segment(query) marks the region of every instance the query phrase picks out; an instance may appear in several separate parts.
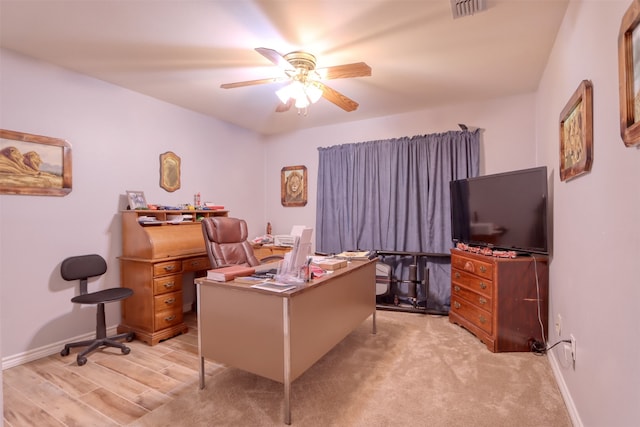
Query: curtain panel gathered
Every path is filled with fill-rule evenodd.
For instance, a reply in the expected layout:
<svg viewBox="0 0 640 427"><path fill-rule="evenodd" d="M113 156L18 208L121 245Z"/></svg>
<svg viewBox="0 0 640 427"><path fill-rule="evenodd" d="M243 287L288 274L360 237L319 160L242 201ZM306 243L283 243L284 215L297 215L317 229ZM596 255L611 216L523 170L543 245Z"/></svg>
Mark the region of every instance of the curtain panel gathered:
<svg viewBox="0 0 640 427"><path fill-rule="evenodd" d="M319 149L319 158L316 225L316 249L326 253L337 253L347 250L369 250L447 253L452 246L449 181L476 176L479 172L480 132L459 131L333 146ZM429 304L448 310L450 295L450 270L448 258L432 258L428 260L430 274L430 287Z"/></svg>

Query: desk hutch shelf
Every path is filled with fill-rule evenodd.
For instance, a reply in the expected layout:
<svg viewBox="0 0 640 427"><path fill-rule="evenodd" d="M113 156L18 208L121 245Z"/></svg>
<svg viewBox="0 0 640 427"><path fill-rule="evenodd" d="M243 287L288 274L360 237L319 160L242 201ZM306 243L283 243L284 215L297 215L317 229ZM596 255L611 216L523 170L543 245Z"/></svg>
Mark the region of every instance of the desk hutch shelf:
<svg viewBox="0 0 640 427"><path fill-rule="evenodd" d="M122 321L118 328L118 332L134 332L137 338L153 346L163 340L188 331L183 319L182 279L186 272L199 277L211 267L206 251L200 220L205 217L218 216L228 216L228 210L128 210L121 212L122 224L122 254L120 261L122 286L133 289L134 295L122 302ZM186 218L179 222L170 222L177 215L182 215ZM151 217L156 218L151 222L143 222L139 220Z"/></svg>

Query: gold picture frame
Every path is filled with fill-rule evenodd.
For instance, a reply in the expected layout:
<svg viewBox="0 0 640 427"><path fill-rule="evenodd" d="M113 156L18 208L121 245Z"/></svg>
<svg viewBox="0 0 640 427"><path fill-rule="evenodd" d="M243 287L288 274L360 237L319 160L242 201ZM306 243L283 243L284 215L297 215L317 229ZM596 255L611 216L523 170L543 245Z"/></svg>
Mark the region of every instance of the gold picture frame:
<svg viewBox="0 0 640 427"><path fill-rule="evenodd" d="M306 166L289 166L281 168L281 200L282 206L289 207L299 207L307 205L307 170Z"/></svg>
<svg viewBox="0 0 640 427"><path fill-rule="evenodd" d="M143 191L126 191L130 210L143 209L148 209L148 205Z"/></svg>
<svg viewBox="0 0 640 427"><path fill-rule="evenodd" d="M72 191L72 169L71 146L66 140L8 130L0 129L0 194L65 196Z"/></svg>
<svg viewBox="0 0 640 427"><path fill-rule="evenodd" d="M640 21L640 0L633 0L622 19L618 40L620 116L620 129L622 140L627 147L640 145L640 29L637 25Z"/></svg>
<svg viewBox="0 0 640 427"><path fill-rule="evenodd" d="M173 192L180 188L181 184L180 176L181 158L174 153L169 151L160 155L160 187L169 192Z"/></svg>
<svg viewBox="0 0 640 427"><path fill-rule="evenodd" d="M588 80L583 80L560 114L560 181L571 179L591 170L593 158L593 92L592 83Z"/></svg>

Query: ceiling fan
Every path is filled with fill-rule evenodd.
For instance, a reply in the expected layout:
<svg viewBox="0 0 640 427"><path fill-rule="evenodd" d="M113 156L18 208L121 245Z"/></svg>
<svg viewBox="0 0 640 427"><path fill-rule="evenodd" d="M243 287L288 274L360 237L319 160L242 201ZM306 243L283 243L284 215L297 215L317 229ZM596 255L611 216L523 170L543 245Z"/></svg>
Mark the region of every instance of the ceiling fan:
<svg viewBox="0 0 640 427"><path fill-rule="evenodd" d="M320 80L369 76L371 75L371 69L366 63L361 62L316 69L316 59L314 55L303 51L295 51L282 55L274 50L262 47L254 49L259 53L284 70L285 76L223 84L221 88L227 89L245 86L289 81L289 84L275 92L282 102L276 107L276 112L286 112L294 105L299 110L305 109L311 104L316 102L322 97L348 112L356 110L360 104L324 84Z"/></svg>

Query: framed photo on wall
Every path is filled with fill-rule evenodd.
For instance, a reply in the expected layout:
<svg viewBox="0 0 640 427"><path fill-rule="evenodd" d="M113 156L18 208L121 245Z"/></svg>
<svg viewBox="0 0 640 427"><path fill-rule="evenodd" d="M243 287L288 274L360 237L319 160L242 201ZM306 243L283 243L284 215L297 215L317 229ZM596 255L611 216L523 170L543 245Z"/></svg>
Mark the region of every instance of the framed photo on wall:
<svg viewBox="0 0 640 427"><path fill-rule="evenodd" d="M307 170L306 166L290 166L281 168L281 202L283 206L288 207L305 206L307 203Z"/></svg>
<svg viewBox="0 0 640 427"><path fill-rule="evenodd" d="M65 196L72 191L72 171L71 148L70 144L64 140L60 139L8 130L0 129L0 194Z"/></svg>
<svg viewBox="0 0 640 427"><path fill-rule="evenodd" d="M571 179L590 170L592 165L593 157L593 96L592 83L588 80L583 80L562 111L560 117L560 181Z"/></svg>
<svg viewBox="0 0 640 427"><path fill-rule="evenodd" d="M627 147L640 145L640 28L638 24L640 20L640 0L633 0L622 19L618 40L620 111L620 129L622 140Z"/></svg>

